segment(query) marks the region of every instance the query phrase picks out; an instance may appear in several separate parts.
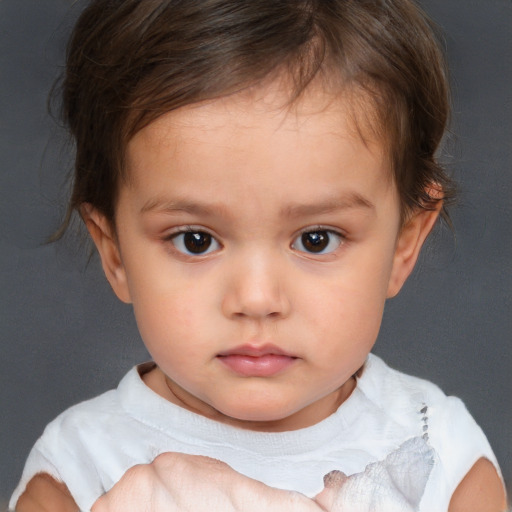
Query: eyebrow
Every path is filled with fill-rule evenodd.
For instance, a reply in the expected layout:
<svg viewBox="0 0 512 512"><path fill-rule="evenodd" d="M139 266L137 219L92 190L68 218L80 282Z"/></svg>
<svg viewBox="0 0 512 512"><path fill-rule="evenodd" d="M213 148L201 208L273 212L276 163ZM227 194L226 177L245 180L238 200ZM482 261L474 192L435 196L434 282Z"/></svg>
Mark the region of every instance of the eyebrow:
<svg viewBox="0 0 512 512"><path fill-rule="evenodd" d="M375 206L371 201L360 194L355 192L345 194L341 196L332 197L322 201L309 204L298 204L285 207L282 211L283 216L288 217L304 217L328 213L335 211L351 209L375 210Z"/></svg>
<svg viewBox="0 0 512 512"><path fill-rule="evenodd" d="M359 193L348 193L341 196L331 197L321 201L308 204L301 203L286 205L280 212L281 216L288 218L305 217L328 213L335 211L351 209L375 210L374 204ZM201 216L229 216L229 213L225 205L221 203L203 203L183 199L171 200L156 197L149 200L142 206L140 213L154 212L175 215L184 213Z"/></svg>
<svg viewBox="0 0 512 512"><path fill-rule="evenodd" d="M186 200L168 200L156 197L149 200L144 204L140 211L141 214L154 211L159 213L176 214L187 213L193 215L200 215L209 216L222 214L226 209L223 204L213 203L202 203Z"/></svg>

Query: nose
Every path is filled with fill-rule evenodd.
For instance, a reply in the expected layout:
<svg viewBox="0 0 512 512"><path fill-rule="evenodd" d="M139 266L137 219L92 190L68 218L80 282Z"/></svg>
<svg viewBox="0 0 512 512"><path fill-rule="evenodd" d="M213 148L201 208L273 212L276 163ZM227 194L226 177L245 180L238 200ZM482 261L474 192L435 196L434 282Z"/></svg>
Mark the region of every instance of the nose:
<svg viewBox="0 0 512 512"><path fill-rule="evenodd" d="M259 252L248 255L241 255L237 262L231 262L229 269L226 273L225 290L222 307L225 315L230 318L248 318L257 320L286 317L290 311L290 304L285 288L285 269L279 262L279 258L272 254Z"/></svg>

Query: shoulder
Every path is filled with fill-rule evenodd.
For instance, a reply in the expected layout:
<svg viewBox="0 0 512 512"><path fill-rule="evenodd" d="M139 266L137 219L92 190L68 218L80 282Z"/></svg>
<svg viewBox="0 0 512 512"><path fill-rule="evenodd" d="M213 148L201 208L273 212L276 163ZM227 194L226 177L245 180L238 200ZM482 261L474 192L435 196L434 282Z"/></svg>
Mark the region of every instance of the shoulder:
<svg viewBox="0 0 512 512"><path fill-rule="evenodd" d="M362 374L358 384L368 393L380 400L392 399L405 396L411 399L419 399L425 397L435 401L441 400L447 397L438 386L428 380L413 376L402 372L389 366L379 357L373 354L369 354L362 371Z"/></svg>
<svg viewBox="0 0 512 512"><path fill-rule="evenodd" d="M368 397L379 403L391 414L400 417L407 411L411 414L419 412L428 419L429 435L435 430L439 433L468 434L481 432L462 401L458 397L448 396L435 384L427 380L403 373L390 367L377 356L370 354L358 385ZM460 428L464 431L455 430Z"/></svg>
<svg viewBox="0 0 512 512"><path fill-rule="evenodd" d="M447 397L439 387L430 381L406 374L390 367L384 361L374 354L370 354L363 368L362 374L358 381L358 386L373 403L378 405L399 424L406 424L415 425L419 424L418 419L426 415L423 411L426 407L429 414L450 411L452 404L461 404L460 400L452 397Z"/></svg>
<svg viewBox="0 0 512 512"><path fill-rule="evenodd" d="M461 499L477 500L474 491L490 485L502 492L503 488L498 462L485 435L460 399L452 396L448 396L436 385L426 380L405 374L389 367L378 356L370 355L361 382L367 393L387 407L387 413L403 424L414 425L418 420L418 410L420 418L421 432L435 452L436 463L429 480L426 494L430 496L427 500L424 510L442 510L447 508L450 497L454 500L450 505L450 512L463 510L467 503ZM458 501L464 508L455 508Z"/></svg>
<svg viewBox="0 0 512 512"><path fill-rule="evenodd" d="M113 433L122 425L130 422L132 415L130 408L132 402L146 402L148 390L143 383L139 373L140 368L146 365L140 365L131 369L121 380L117 388L109 390L102 394L74 405L63 412L47 425L41 439L49 442L54 439L58 438L60 443L68 441L78 443L84 438L89 441L91 437Z"/></svg>
<svg viewBox="0 0 512 512"><path fill-rule="evenodd" d="M69 408L48 424L28 456L21 479L12 496L10 506L14 505L26 488L28 483L38 474L45 474L51 476L53 480L67 486L81 507L84 499L89 502L94 495L99 496L103 491L105 479L98 464L100 460L107 464L115 447L115 441L123 442L123 425L130 421L122 406L121 393L122 388L131 386L130 381L139 378L135 367L123 379L117 389L108 391L94 398L84 401ZM39 486L49 483L44 479L36 479Z"/></svg>
<svg viewBox="0 0 512 512"><path fill-rule="evenodd" d="M98 396L79 403L72 406L60 414L46 426L44 432L35 446L51 448L56 442L61 446L71 443L80 443L84 436L94 435L94 432L103 428L107 424L122 413L117 390L110 390Z"/></svg>
<svg viewBox="0 0 512 512"><path fill-rule="evenodd" d="M488 457L493 463L497 464L494 455L484 434L467 409L463 401L456 397L446 395L438 386L427 380L408 375L391 368L375 355L370 355L360 384L364 391L386 407L389 414L395 416L399 422L401 417L412 416L416 421L419 412L430 442L441 457L447 459L445 463L450 467L450 460L455 464L459 461L466 460L468 471L478 459L477 454L481 453Z"/></svg>
<svg viewBox="0 0 512 512"><path fill-rule="evenodd" d="M122 445L126 446L141 429L141 423L133 415L129 409L131 401L144 401L138 398L138 393L147 393L136 367L130 370L123 378L116 389L110 390L98 396L75 405L67 409L48 424L34 448L46 458L59 467L64 467L69 472L76 459L78 466L85 468L98 464L101 460L122 450Z"/></svg>

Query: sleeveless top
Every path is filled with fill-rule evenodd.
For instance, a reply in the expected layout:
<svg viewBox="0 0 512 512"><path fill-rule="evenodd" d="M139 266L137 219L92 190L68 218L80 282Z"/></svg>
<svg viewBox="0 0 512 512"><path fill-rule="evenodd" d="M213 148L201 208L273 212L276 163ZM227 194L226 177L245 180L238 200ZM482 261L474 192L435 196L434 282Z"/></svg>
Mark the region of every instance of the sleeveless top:
<svg viewBox="0 0 512 512"><path fill-rule="evenodd" d="M88 511L99 497L113 486L131 466L150 462L162 452L177 452L209 456L223 461L239 472L273 487L297 491L312 498L323 489L325 476L332 471L344 473L337 501L341 507L352 512L383 510L398 512L447 512L450 499L457 486L479 458L488 458L500 473L497 461L485 436L459 399L445 396L433 383L392 370L375 355L369 354L354 391L336 412L318 424L300 430L278 433L255 432L216 422L172 404L149 389L140 378L152 363L133 368L121 381L118 388L70 408L49 424L29 455L21 480L10 501L11 510L34 474L45 472L65 483L81 510Z"/></svg>

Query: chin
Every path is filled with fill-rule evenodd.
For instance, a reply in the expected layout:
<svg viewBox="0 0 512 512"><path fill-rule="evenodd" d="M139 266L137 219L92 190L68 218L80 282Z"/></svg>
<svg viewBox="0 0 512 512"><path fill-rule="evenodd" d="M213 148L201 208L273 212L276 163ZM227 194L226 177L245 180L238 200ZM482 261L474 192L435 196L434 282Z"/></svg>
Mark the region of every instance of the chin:
<svg viewBox="0 0 512 512"><path fill-rule="evenodd" d="M285 425L293 424L293 417L297 411L293 410L288 410L289 404L273 404L271 403L257 404L252 403L248 400L238 406L233 405L217 410L223 415L229 418L229 423L234 423L242 428L254 430L269 431L286 430L291 429Z"/></svg>

